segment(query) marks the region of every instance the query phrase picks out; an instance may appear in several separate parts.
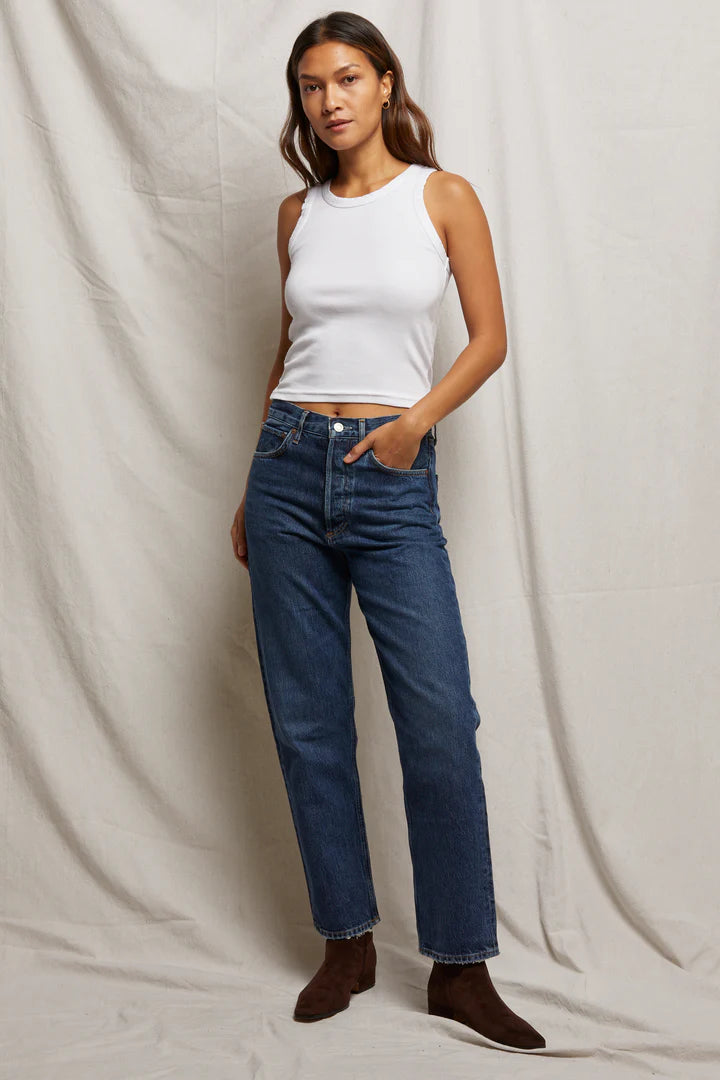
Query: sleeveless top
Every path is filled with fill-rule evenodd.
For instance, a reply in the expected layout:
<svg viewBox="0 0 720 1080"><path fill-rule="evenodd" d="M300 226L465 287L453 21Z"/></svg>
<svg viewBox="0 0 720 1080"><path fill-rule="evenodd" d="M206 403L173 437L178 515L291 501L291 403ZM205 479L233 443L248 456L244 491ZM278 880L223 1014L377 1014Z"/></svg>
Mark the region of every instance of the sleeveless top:
<svg viewBox="0 0 720 1080"><path fill-rule="evenodd" d="M413 163L381 188L361 196L344 198L330 192L330 179L307 190L301 213L287 244L291 263L285 286L285 302L292 319L289 330L291 345L285 356L283 374L269 397L305 401L375 402L409 407L428 393L432 385L434 352L440 308L452 272L446 252L424 204L423 188L433 168Z"/></svg>

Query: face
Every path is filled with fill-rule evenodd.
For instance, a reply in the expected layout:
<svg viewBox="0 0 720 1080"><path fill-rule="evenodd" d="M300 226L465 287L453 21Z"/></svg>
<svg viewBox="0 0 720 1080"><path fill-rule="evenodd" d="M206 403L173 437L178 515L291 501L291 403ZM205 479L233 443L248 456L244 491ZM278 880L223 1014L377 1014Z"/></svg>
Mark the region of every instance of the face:
<svg viewBox="0 0 720 1080"><path fill-rule="evenodd" d="M392 75L389 71L379 80L376 71L361 50L340 42L327 42L307 49L302 55L298 68L298 79L303 109L318 138L334 149L340 151L356 145L374 132L380 123L383 102L389 97L393 86ZM350 121L334 128L327 126L330 122L340 120Z"/></svg>

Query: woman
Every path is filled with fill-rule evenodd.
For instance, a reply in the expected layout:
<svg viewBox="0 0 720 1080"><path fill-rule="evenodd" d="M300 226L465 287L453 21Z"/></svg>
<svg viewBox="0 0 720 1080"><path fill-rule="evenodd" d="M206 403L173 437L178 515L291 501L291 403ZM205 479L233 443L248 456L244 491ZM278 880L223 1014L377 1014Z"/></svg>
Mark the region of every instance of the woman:
<svg viewBox="0 0 720 1080"><path fill-rule="evenodd" d="M231 530L235 555L250 573L253 616L265 694L301 854L315 928L325 937L325 959L298 998L294 1018L314 1021L347 1008L351 994L374 986L376 956L371 927L379 921L358 781L348 615L353 585L377 651L398 743L412 863L419 952L434 959L428 982L428 1012L461 1021L499 1044L525 1048L545 1046L542 1036L502 1002L491 982L484 960L499 953L485 795L476 735L480 719L471 691L467 649L437 500L436 423L468 399L503 362L507 346L502 302L487 219L470 183L437 167L428 120L407 94L399 61L373 23L352 13L337 12L309 23L295 42L286 72L292 103L280 143L283 156L310 186L281 202L277 233L283 292L281 345L268 384L264 417L241 504ZM440 303L453 273L471 338L451 370L432 388L432 363ZM308 167L295 150L295 131Z"/></svg>

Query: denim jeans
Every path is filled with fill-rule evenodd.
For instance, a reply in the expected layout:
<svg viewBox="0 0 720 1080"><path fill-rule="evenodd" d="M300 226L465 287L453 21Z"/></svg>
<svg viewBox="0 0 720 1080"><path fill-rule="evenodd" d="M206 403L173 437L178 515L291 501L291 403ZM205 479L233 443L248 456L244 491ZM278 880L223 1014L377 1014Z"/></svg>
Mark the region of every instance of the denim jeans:
<svg viewBox="0 0 720 1080"><path fill-rule="evenodd" d="M383 464L370 448L352 463L342 462L348 450L368 433L402 414L368 418L339 418L304 409L284 399L272 399L250 466L244 511L254 627L266 701L303 864L314 926L326 939L358 936L379 921L357 769L349 613L353 585L376 650L398 747L413 878L419 952L440 961L467 964L499 953L486 802L476 733L481 721L471 690L466 640L440 517L435 459L436 428L426 431L409 470Z"/></svg>

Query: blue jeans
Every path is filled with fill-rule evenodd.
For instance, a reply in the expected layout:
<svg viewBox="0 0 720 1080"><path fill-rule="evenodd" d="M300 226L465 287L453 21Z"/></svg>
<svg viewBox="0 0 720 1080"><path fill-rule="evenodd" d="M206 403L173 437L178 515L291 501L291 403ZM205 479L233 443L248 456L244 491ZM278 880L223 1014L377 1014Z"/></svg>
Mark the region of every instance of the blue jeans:
<svg viewBox="0 0 720 1080"><path fill-rule="evenodd" d="M411 469L398 469L378 461L371 448L353 462L344 464L343 457L366 434L402 414L368 418L338 418L307 410L283 399L272 399L250 466L245 507L245 526L255 634L266 701L303 864L315 929L327 939L360 935L379 921L358 778L349 616L352 585L375 646L398 745L413 878L419 952L440 961L467 963L499 954L486 801L476 734L481 720L472 695L466 641L440 517L435 462L436 428L425 433Z"/></svg>

